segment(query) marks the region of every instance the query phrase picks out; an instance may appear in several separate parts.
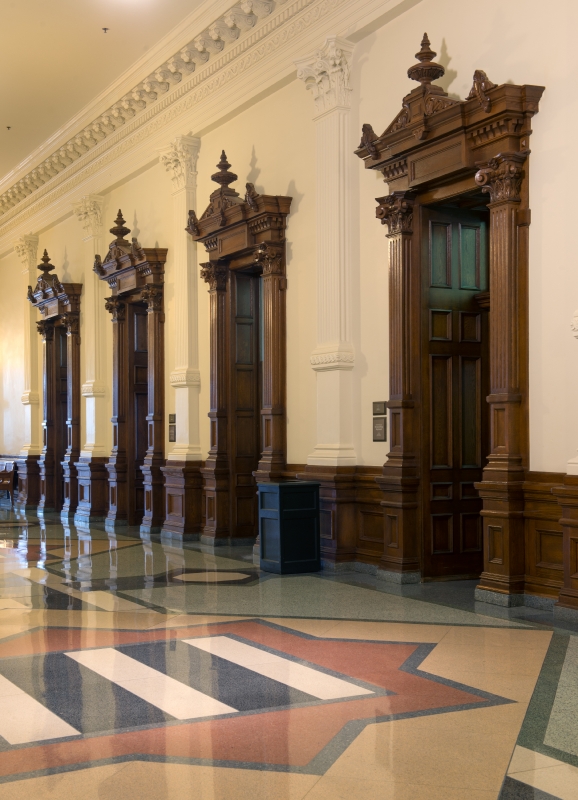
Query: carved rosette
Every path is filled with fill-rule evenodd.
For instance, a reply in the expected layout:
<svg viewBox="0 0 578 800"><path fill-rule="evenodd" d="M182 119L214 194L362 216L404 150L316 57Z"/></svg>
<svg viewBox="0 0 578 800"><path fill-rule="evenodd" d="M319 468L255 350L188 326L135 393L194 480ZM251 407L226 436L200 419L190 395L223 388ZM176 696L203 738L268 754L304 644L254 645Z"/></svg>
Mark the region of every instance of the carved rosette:
<svg viewBox="0 0 578 800"><path fill-rule="evenodd" d="M41 320L36 322L38 332L41 336L44 341L52 341L54 336L54 320Z"/></svg>
<svg viewBox="0 0 578 800"><path fill-rule="evenodd" d="M110 297L105 299L105 307L108 312L111 313L113 322L120 322L124 321L126 312L126 305L116 297Z"/></svg>
<svg viewBox="0 0 578 800"><path fill-rule="evenodd" d="M476 183L482 187L482 191L489 194L491 203L508 202L520 202L520 195L523 177L523 164L527 157L526 153L509 152L501 154L487 162L479 165L479 169L475 176Z"/></svg>
<svg viewBox="0 0 578 800"><path fill-rule="evenodd" d="M202 279L209 284L210 291L225 291L226 289L229 270L227 266L223 264L207 262L208 263L201 264L200 274Z"/></svg>
<svg viewBox="0 0 578 800"><path fill-rule="evenodd" d="M276 246L269 243L262 243L256 251L254 261L262 266L263 276L272 275L284 275L283 249L282 246Z"/></svg>
<svg viewBox="0 0 578 800"><path fill-rule="evenodd" d="M161 286L152 285L148 285L143 288L141 295L142 299L147 306L148 313L157 312L161 312L163 307L163 292Z"/></svg>
<svg viewBox="0 0 578 800"><path fill-rule="evenodd" d="M376 217L380 219L382 224L388 224L389 236L397 235L403 233L411 234L413 223L413 210L415 198L412 194L405 192L396 192L385 197L377 199L379 204L376 210Z"/></svg>

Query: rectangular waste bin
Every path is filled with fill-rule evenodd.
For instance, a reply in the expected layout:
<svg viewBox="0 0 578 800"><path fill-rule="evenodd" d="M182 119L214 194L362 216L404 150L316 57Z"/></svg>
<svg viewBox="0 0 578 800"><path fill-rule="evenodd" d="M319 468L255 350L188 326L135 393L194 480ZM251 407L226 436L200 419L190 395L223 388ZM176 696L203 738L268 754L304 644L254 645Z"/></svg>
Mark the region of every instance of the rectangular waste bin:
<svg viewBox="0 0 578 800"><path fill-rule="evenodd" d="M258 484L260 548L260 566L264 571L287 574L319 571L321 567L320 558L319 483L307 481L286 481L277 483Z"/></svg>

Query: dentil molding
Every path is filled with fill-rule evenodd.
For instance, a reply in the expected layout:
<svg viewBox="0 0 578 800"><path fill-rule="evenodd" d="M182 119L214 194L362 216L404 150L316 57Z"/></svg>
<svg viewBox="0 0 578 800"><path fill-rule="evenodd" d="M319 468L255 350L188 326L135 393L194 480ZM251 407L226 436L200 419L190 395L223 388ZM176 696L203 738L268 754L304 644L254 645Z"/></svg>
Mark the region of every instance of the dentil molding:
<svg viewBox="0 0 578 800"><path fill-rule="evenodd" d="M187 188L192 190L196 189L197 164L200 145L200 139L189 135L187 136L179 136L167 147L159 151L160 160L171 178L174 192Z"/></svg>
<svg viewBox="0 0 578 800"><path fill-rule="evenodd" d="M350 109L351 104L350 69L355 44L341 37L333 36L327 38L323 47L315 52L312 56L295 61L297 68L297 77L305 83L306 88L312 92L315 104L316 112L321 114L339 107Z"/></svg>

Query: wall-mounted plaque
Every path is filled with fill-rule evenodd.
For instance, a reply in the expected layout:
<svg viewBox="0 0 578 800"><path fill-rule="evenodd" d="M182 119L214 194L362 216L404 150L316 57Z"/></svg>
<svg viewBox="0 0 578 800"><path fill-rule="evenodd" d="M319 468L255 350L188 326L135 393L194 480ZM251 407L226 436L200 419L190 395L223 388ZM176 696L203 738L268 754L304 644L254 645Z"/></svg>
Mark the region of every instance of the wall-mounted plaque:
<svg viewBox="0 0 578 800"><path fill-rule="evenodd" d="M176 442L176 425L171 424L170 426L169 424L169 442Z"/></svg>
<svg viewBox="0 0 578 800"><path fill-rule="evenodd" d="M168 417L169 424L176 424L176 414L169 414Z"/></svg>
<svg viewBox="0 0 578 800"><path fill-rule="evenodd" d="M380 401L378 402L373 402L373 415L378 416L387 415L387 406L386 401Z"/></svg>
<svg viewBox="0 0 578 800"><path fill-rule="evenodd" d="M373 442L386 442L386 429L387 417L373 417Z"/></svg>

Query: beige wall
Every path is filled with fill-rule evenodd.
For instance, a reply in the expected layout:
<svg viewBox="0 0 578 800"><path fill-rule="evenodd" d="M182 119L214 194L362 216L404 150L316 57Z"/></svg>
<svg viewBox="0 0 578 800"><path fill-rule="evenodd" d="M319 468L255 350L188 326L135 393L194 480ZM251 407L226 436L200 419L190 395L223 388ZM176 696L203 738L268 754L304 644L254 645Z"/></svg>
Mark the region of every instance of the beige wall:
<svg viewBox="0 0 578 800"><path fill-rule="evenodd" d="M352 135L356 146L362 122L369 122L381 133L401 108L401 98L413 87L406 75L425 29L447 73L440 83L453 95L466 98L475 68L484 69L493 82L535 83L547 86L539 115L535 118L531 160L530 353L531 469L563 472L578 446L578 415L572 412L578 392L578 343L571 335L570 322L578 301L578 270L575 265L570 188L578 173L573 138L578 107L572 96L569 60L573 51L570 39L578 21L577 5L569 0L558 0L555 14L543 14L544 6L536 0L487 1L482 10L470 0L424 0L383 27L367 34L357 45L352 68ZM202 213L215 186L210 180L223 147L239 179L235 187L243 194L246 180L255 183L258 191L294 197L288 224L288 462L304 463L316 444L316 408L315 375L308 360L316 344L316 181L314 112L312 98L296 77L223 123L205 131L195 129L194 106L182 128L202 139L198 167L197 214ZM354 219L352 276L353 337L356 353L354 376L354 445L360 464L383 464L389 445L372 443L371 403L388 397L387 251L384 228L374 217L375 198L388 192L387 187L373 172L367 172L352 153ZM143 245L169 247L166 277L166 411L174 410L174 392L167 377L174 366L173 301L178 287L173 285L171 255L173 228L170 180L151 147L149 166L118 186L110 173L105 208L106 228L110 227L119 207ZM13 453L20 449L23 338L20 263L12 253L0 260L3 291L0 297L1 408L0 451ZM81 281L91 266L83 263L82 229L63 200L61 222L40 233L39 255L47 247L61 280ZM207 286L199 280L199 329L201 384L201 442L204 452L208 450L209 362ZM103 310L107 364L108 401L110 409L111 319ZM83 340L91 333L80 327Z"/></svg>

